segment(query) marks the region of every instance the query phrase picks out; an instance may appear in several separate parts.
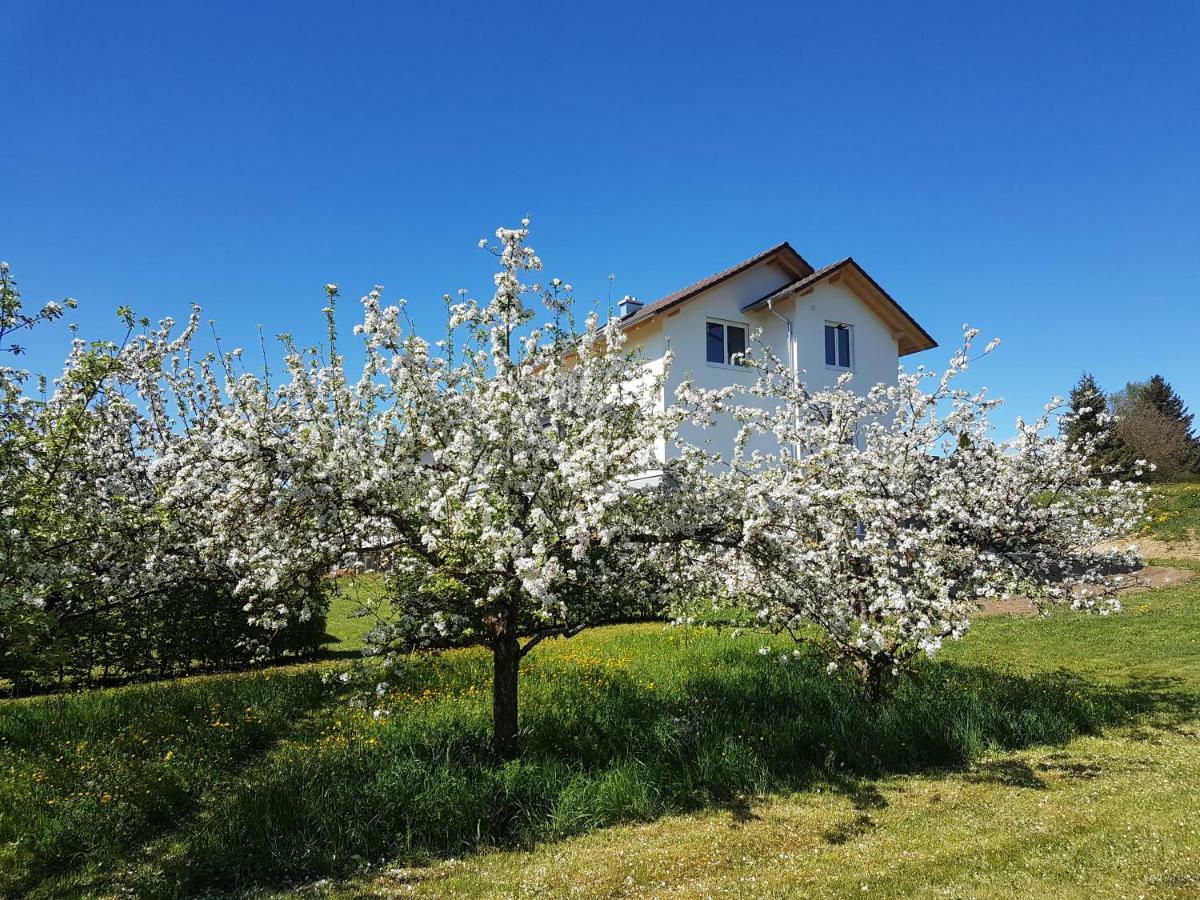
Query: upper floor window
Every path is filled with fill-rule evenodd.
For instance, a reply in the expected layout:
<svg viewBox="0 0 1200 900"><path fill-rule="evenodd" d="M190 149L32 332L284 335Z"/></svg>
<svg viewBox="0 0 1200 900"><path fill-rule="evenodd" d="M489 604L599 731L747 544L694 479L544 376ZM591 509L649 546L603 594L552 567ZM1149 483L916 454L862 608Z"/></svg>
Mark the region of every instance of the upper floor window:
<svg viewBox="0 0 1200 900"><path fill-rule="evenodd" d="M742 363L741 357L746 353L747 343L747 330L745 326L725 322L709 320L706 324L706 358L709 363L728 365L737 365Z"/></svg>
<svg viewBox="0 0 1200 900"><path fill-rule="evenodd" d="M826 366L844 369L852 369L852 327L846 324L826 322L825 327L825 356Z"/></svg>

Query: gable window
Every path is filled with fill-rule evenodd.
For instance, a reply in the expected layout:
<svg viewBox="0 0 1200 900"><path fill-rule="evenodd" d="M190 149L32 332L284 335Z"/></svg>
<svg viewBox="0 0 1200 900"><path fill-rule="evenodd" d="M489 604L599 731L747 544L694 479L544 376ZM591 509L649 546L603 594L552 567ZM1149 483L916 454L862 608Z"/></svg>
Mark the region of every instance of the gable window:
<svg viewBox="0 0 1200 900"><path fill-rule="evenodd" d="M826 322L825 327L825 360L828 367L847 369L852 369L852 327L846 324Z"/></svg>
<svg viewBox="0 0 1200 900"><path fill-rule="evenodd" d="M710 320L706 324L706 358L709 363L725 365L738 365L743 363L740 357L746 353L747 345L747 331L745 326Z"/></svg>

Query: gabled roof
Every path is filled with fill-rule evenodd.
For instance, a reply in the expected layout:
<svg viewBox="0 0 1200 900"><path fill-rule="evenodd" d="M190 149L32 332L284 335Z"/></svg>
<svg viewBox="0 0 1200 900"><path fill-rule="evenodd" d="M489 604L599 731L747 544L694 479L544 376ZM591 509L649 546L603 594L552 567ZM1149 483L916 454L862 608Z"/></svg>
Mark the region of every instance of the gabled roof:
<svg viewBox="0 0 1200 900"><path fill-rule="evenodd" d="M809 289L822 282L844 277L848 286L882 319L889 324L897 340L899 355L903 356L937 347L937 341L850 256L801 277L763 297L744 305L741 310L748 311L762 309L771 303Z"/></svg>
<svg viewBox="0 0 1200 900"><path fill-rule="evenodd" d="M798 278L813 272L813 267L785 241L725 270L715 273L673 293L645 305L631 313L621 321L622 328L630 327L682 303L704 291L760 263L775 262Z"/></svg>
<svg viewBox="0 0 1200 900"><path fill-rule="evenodd" d="M890 326L898 342L898 349L901 356L937 347L937 343L851 256L816 270L785 241L731 267L708 276L682 289L644 305L621 319L621 329L627 329L681 304L709 289L761 263L774 263L792 276L791 280L771 293L744 305L743 311L761 310L771 303L809 289L823 281L845 277L847 285L882 319Z"/></svg>

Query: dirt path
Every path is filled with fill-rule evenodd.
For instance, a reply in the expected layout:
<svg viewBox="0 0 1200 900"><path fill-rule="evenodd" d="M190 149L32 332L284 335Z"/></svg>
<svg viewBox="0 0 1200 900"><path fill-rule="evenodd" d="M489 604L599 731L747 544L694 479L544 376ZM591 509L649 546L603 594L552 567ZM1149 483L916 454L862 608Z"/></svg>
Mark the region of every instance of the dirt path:
<svg viewBox="0 0 1200 900"><path fill-rule="evenodd" d="M1119 591L1123 594L1151 590L1175 585L1196 577L1197 573L1189 569L1181 569L1150 565L1125 576L1125 582ZM984 616L1005 614L1018 615L1034 615L1036 611L1026 597L1012 597L1007 599L990 601L984 604L977 616ZM1162 557L1159 553L1150 551L1146 546L1146 541L1139 544L1145 557ZM1182 554L1170 558L1182 558L1195 559L1199 554Z"/></svg>
<svg viewBox="0 0 1200 900"><path fill-rule="evenodd" d="M1131 539L1127 540L1112 541L1099 545L1099 549L1107 550L1114 549L1124 550L1136 546L1143 559L1173 559L1200 560L1200 540L1183 540L1166 542L1152 538L1141 538L1136 540Z"/></svg>

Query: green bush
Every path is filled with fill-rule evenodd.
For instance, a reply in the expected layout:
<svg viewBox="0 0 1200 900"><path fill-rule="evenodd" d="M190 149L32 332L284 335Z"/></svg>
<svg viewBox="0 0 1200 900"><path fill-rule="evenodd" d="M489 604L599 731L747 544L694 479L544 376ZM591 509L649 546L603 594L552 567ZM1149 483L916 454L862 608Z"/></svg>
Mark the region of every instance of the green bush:
<svg viewBox="0 0 1200 900"><path fill-rule="evenodd" d="M313 613L302 622L298 613L292 613L286 626L274 633L249 623L243 604L229 586L197 582L175 586L174 590L111 606L93 605L83 614L46 615L37 625L34 639L26 642L33 653L5 655L0 663L0 677L8 679L12 692L19 694L49 688L179 676L191 673L235 668L260 658L304 657L316 651L324 637L329 595L323 584L305 595L290 598L289 608L306 606Z"/></svg>

